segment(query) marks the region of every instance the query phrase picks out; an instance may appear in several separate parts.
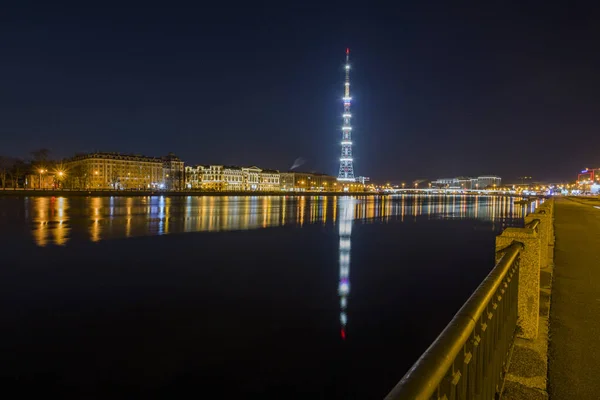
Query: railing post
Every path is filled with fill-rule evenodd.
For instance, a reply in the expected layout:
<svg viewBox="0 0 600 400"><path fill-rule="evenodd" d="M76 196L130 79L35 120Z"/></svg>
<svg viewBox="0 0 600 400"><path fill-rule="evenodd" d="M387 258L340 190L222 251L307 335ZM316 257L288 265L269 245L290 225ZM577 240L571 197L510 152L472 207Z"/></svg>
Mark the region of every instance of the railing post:
<svg viewBox="0 0 600 400"><path fill-rule="evenodd" d="M547 265L549 266L553 264L554 254L554 246L555 242L554 229L554 198L549 199L540 206L536 212L541 212L549 216L547 219L548 239L547 246L548 244L548 251L547 253L548 257L548 261Z"/></svg>
<svg viewBox="0 0 600 400"><path fill-rule="evenodd" d="M500 258L507 247L515 241L522 243L525 247L521 251L519 272L517 336L526 339L535 339L538 334L539 304L540 276L541 252L541 243L539 234L534 229L524 228L506 228L501 235L496 237L496 259Z"/></svg>
<svg viewBox="0 0 600 400"><path fill-rule="evenodd" d="M549 239L550 235L549 228L552 223L551 216L549 213L549 210L543 209L539 209L534 213L530 214L525 217L525 225L529 224L536 220L539 220L539 224L536 230L538 234L540 241L540 268L544 268L548 266L549 260Z"/></svg>

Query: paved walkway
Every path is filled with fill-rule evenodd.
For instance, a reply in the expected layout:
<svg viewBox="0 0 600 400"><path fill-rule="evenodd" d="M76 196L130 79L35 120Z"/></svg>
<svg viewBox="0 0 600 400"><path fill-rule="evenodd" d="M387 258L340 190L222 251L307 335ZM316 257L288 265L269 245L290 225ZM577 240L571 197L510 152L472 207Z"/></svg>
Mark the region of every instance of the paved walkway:
<svg viewBox="0 0 600 400"><path fill-rule="evenodd" d="M549 379L548 391L551 400L575 399L579 400L600 399L600 210L593 206L600 206L600 201L563 199L556 199L555 208L555 263L550 316Z"/></svg>

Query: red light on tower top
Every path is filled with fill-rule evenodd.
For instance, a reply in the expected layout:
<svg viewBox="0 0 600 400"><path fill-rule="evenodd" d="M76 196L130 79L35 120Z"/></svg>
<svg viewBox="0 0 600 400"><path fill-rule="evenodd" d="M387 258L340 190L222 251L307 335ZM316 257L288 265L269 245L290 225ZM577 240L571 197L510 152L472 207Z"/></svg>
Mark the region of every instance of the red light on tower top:
<svg viewBox="0 0 600 400"><path fill-rule="evenodd" d="M348 56L349 52L349 48L346 49L346 53Z"/></svg>

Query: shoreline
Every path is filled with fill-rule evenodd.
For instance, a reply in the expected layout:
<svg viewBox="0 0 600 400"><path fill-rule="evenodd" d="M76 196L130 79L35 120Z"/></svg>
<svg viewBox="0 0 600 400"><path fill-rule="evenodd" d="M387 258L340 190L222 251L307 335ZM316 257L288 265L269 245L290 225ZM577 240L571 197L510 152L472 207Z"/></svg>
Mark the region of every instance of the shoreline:
<svg viewBox="0 0 600 400"><path fill-rule="evenodd" d="M523 197L518 195L509 193L432 193L425 191L412 191L405 193L384 193L362 192L284 192L280 191L274 192L225 192L193 191L189 190L183 191L160 191L134 190L130 191L116 190L50 190L20 189L0 189L0 197L4 196L23 197L141 197L156 196L177 197L198 196L196 197L211 196L217 197L228 196L241 196L245 197L266 196L288 196L292 197L307 196L385 196L407 194L416 195L437 195L441 196L456 195L506 196L511 197Z"/></svg>
<svg viewBox="0 0 600 400"><path fill-rule="evenodd" d="M352 195L379 196L386 194L363 192L283 192L279 191L275 192L221 192L199 191L160 191L134 190L130 191L118 190L44 190L19 189L15 190L11 189L0 189L0 196L29 197L132 197L143 197L154 196L177 197L198 196L196 197L211 196L217 197L228 196L243 196L247 197L260 196L329 196Z"/></svg>

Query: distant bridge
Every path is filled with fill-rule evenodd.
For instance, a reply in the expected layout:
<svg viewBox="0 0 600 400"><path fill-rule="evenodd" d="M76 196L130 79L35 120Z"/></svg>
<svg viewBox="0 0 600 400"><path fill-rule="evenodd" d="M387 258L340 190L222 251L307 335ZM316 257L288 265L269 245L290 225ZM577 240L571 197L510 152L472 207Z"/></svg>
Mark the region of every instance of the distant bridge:
<svg viewBox="0 0 600 400"><path fill-rule="evenodd" d="M500 195L524 197L541 197L544 195L524 195L520 194L515 191L507 190L462 189L440 188L386 188L381 191L390 194L468 194L491 195Z"/></svg>

